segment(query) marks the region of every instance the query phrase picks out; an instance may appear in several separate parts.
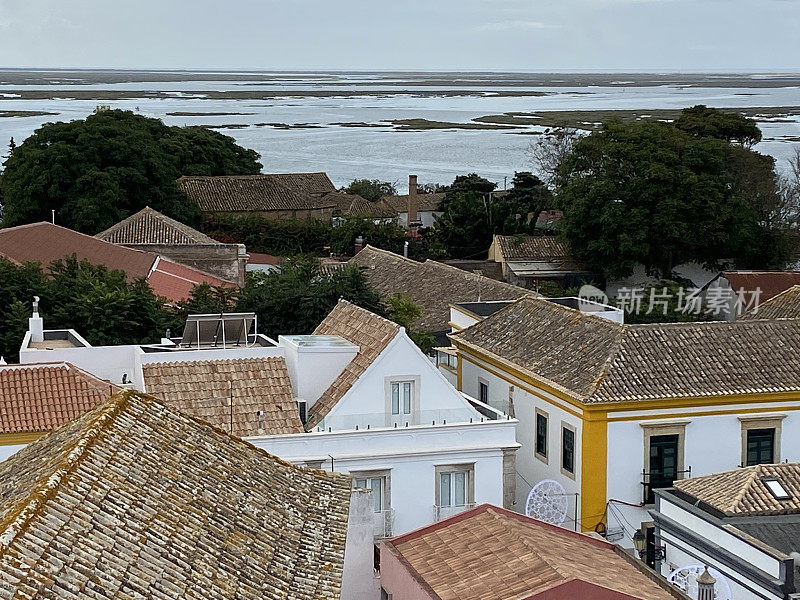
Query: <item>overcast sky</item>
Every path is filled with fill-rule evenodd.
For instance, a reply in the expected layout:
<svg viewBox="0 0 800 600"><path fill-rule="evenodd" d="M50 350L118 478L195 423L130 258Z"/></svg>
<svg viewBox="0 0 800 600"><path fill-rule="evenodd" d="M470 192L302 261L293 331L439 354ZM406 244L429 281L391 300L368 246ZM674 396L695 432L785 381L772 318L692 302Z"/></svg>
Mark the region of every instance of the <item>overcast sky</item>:
<svg viewBox="0 0 800 600"><path fill-rule="evenodd" d="M288 69L549 70L800 70L800 0L135 0L0 0L0 67L67 67Z"/></svg>

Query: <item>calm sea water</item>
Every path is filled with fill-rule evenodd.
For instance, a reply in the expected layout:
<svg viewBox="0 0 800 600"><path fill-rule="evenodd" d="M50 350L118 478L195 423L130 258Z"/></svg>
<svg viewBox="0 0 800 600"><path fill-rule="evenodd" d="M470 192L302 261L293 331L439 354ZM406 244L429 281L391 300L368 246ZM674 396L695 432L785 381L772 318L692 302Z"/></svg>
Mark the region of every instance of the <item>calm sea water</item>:
<svg viewBox="0 0 800 600"><path fill-rule="evenodd" d="M394 78L383 74L274 74L265 81L216 77L222 80L170 80L162 73L154 81L96 82L88 75L27 83L17 80L0 85L0 111L44 111L58 114L45 116L0 118L0 157L10 136L19 143L45 122L84 118L100 103L158 118L172 125L237 125L246 127L218 129L260 154L265 172L326 171L337 186L356 178L374 178L396 182L403 191L408 173L416 173L422 182L448 183L457 175L473 171L501 184L516 171L531 169L525 150L536 139L534 126L504 130L459 130L397 131L385 121L414 118L463 123L484 115L545 110L575 110L680 108L697 104L721 107L796 107L790 116L763 120L759 123L766 139L756 149L774 155L782 165L800 139L800 90L796 85L768 87L742 80L741 85L718 87L678 82L647 85L625 81L625 74L608 85L569 85L569 80L540 86L488 76L462 84L455 76L430 74ZM265 99L211 99L204 95L209 92L242 90L272 92L312 92L320 96L288 96ZM21 90L46 90L51 97L44 99L22 99L15 96ZM97 99L71 99L71 90L96 90ZM103 91L126 91L127 99L102 100ZM314 125L310 128L282 129L262 124ZM227 115L170 116L174 113L240 113ZM383 127L345 127L336 123L370 123ZM544 92L544 96L507 96L503 93ZM334 91L342 95L330 97L322 95Z"/></svg>

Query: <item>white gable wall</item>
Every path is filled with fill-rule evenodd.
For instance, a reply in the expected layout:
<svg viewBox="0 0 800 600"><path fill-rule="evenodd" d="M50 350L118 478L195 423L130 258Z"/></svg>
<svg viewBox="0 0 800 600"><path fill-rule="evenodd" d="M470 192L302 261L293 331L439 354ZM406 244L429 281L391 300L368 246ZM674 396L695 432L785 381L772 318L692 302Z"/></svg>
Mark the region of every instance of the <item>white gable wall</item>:
<svg viewBox="0 0 800 600"><path fill-rule="evenodd" d="M480 421L482 417L444 377L435 366L419 349L402 328L397 335L323 420L319 427L326 429L353 429L357 424L359 428L395 426L404 427L407 422L409 426L416 424L449 423ZM390 415L389 386L391 381L412 381L414 386L414 397L412 405L412 415L402 415Z"/></svg>

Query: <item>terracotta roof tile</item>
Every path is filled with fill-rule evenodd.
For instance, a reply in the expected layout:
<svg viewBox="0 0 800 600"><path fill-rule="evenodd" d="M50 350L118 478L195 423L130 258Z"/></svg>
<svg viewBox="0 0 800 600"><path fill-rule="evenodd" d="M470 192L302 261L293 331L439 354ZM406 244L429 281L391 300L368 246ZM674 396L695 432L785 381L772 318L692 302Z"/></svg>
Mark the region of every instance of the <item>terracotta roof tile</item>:
<svg viewBox="0 0 800 600"><path fill-rule="evenodd" d="M800 318L800 285L793 285L793 286L765 301L761 303L756 307L738 317L738 320L765 320L767 319Z"/></svg>
<svg viewBox="0 0 800 600"><path fill-rule="evenodd" d="M274 599L339 599L351 486L350 477L296 467L141 393L122 392L100 407L30 445L0 465L0 598L18 598L71 600L97 598L120 600L140 598Z"/></svg>
<svg viewBox="0 0 800 600"><path fill-rule="evenodd" d="M292 174L266 174L239 176L195 177L181 177L176 183L187 197L197 202L201 209L206 212L250 212L317 209L334 207L336 203L322 199L326 194L337 191L325 173L296 173Z"/></svg>
<svg viewBox="0 0 800 600"><path fill-rule="evenodd" d="M409 294L425 311L415 326L433 331L450 331L450 303L498 300L513 300L525 296L536 296L535 292L466 271L431 260L421 263L384 250L367 246L348 262L364 268L369 284L386 299L397 293Z"/></svg>
<svg viewBox="0 0 800 600"><path fill-rule="evenodd" d="M100 404L119 389L115 386L95 377L68 363L41 363L22 365L0 365L0 433L23 433L46 432L61 426Z"/></svg>
<svg viewBox="0 0 800 600"><path fill-rule="evenodd" d="M409 195L391 195L383 196L378 202L382 204L387 210L395 215L408 212L408 207ZM416 194L418 207L418 211L422 211L431 212L439 210L439 206L445 196L445 193L438 193Z"/></svg>
<svg viewBox="0 0 800 600"><path fill-rule="evenodd" d="M230 432L231 424L230 398L233 393L233 434L240 436L271 435L297 433L304 431L293 395L285 360L281 357L245 359L155 363L142 365L146 391L180 410L201 418L222 429ZM258 411L264 413L259 418Z"/></svg>
<svg viewBox="0 0 800 600"><path fill-rule="evenodd" d="M314 335L337 335L360 347L359 352L310 409L307 426L312 429L322 420L396 336L401 328L396 324L344 300L340 300L334 308L315 330Z"/></svg>
<svg viewBox="0 0 800 600"><path fill-rule="evenodd" d="M18 262L39 262L46 271L53 261L74 255L79 260L85 260L92 264L105 266L109 268L124 271L129 281L143 278L147 280L154 293L174 302L186 299L193 285L205 282L215 285L231 285L230 283L197 270L174 263L155 254L118 245L62 227L50 223L40 222L0 230L0 252Z"/></svg>
<svg viewBox="0 0 800 600"><path fill-rule="evenodd" d="M505 260L510 261L520 260L529 261L549 261L572 262L568 248L559 238L552 236L540 236L518 235L511 236L495 235L494 240L499 247Z"/></svg>
<svg viewBox="0 0 800 600"><path fill-rule="evenodd" d="M168 217L146 206L140 211L119 222L110 228L96 235L96 238L116 244L131 245L221 245L218 241L186 225Z"/></svg>
<svg viewBox="0 0 800 600"><path fill-rule="evenodd" d="M524 298L461 332L450 335L454 342L489 353L588 403L630 401L672 398L717 397L746 394L800 392L800 320L676 323L644 325L621 325L544 300Z"/></svg>
<svg viewBox="0 0 800 600"><path fill-rule="evenodd" d="M590 584L593 591L591 598L601 600L624 597L620 593L641 600L673 600L677 597L667 589L668 583L660 585L615 551L614 546L604 541L556 527L497 507L483 505L467 512L384 543L400 556L416 578L426 583L440 600L517 600L540 598L539 594L567 584L574 586L574 580Z"/></svg>
<svg viewBox="0 0 800 600"><path fill-rule="evenodd" d="M782 463L750 466L726 472L676 481L673 486L681 492L699 500L730 517L737 516L800 514L800 463ZM791 498L779 500L772 494L764 483L764 479L775 479L779 482Z"/></svg>
<svg viewBox="0 0 800 600"><path fill-rule="evenodd" d="M720 275L728 281L732 290L736 293L741 289L751 292L757 289L761 290L759 301L764 302L793 286L800 284L800 271L724 271Z"/></svg>

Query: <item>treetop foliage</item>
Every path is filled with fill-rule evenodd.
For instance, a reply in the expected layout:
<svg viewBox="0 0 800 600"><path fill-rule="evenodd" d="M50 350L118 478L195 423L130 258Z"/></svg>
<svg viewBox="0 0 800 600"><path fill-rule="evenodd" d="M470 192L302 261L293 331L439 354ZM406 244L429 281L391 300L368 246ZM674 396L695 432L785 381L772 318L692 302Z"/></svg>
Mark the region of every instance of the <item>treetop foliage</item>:
<svg viewBox="0 0 800 600"><path fill-rule="evenodd" d="M384 196L397 194L397 190L393 183L378 180L358 179L354 179L351 183L339 190L348 194L356 194L371 202L377 201Z"/></svg>
<svg viewBox="0 0 800 600"><path fill-rule="evenodd" d="M46 124L12 150L0 179L0 195L3 199L3 226L11 226L50 219L54 209L58 224L89 234L96 234L147 205L184 223L195 224L200 216L198 207L183 197L175 182L181 175L224 175L257 174L261 168L256 152L239 147L231 137L200 127L169 127L159 120L120 110L96 112L82 120Z"/></svg>
<svg viewBox="0 0 800 600"><path fill-rule="evenodd" d="M737 143L749 147L761 141L762 133L758 127L756 121L739 114L722 111L702 105L696 106L682 110L681 115L672 123L675 127L696 137L710 137Z"/></svg>
<svg viewBox="0 0 800 600"><path fill-rule="evenodd" d="M685 262L695 261L708 265L716 265L723 260L734 260L737 265L747 268L780 267L787 257L788 245L784 231L771 227L771 218L780 203L773 166L773 159L716 136L701 135L699 126L690 133L675 124L651 121L629 122L610 121L599 130L576 141L572 150L558 168L558 200L564 214L559 226L575 257L591 270L604 273L610 277L625 277L640 263L663 278L669 278L674 267ZM697 111L687 111L693 120ZM710 119L716 123L717 115L713 112Z"/></svg>

